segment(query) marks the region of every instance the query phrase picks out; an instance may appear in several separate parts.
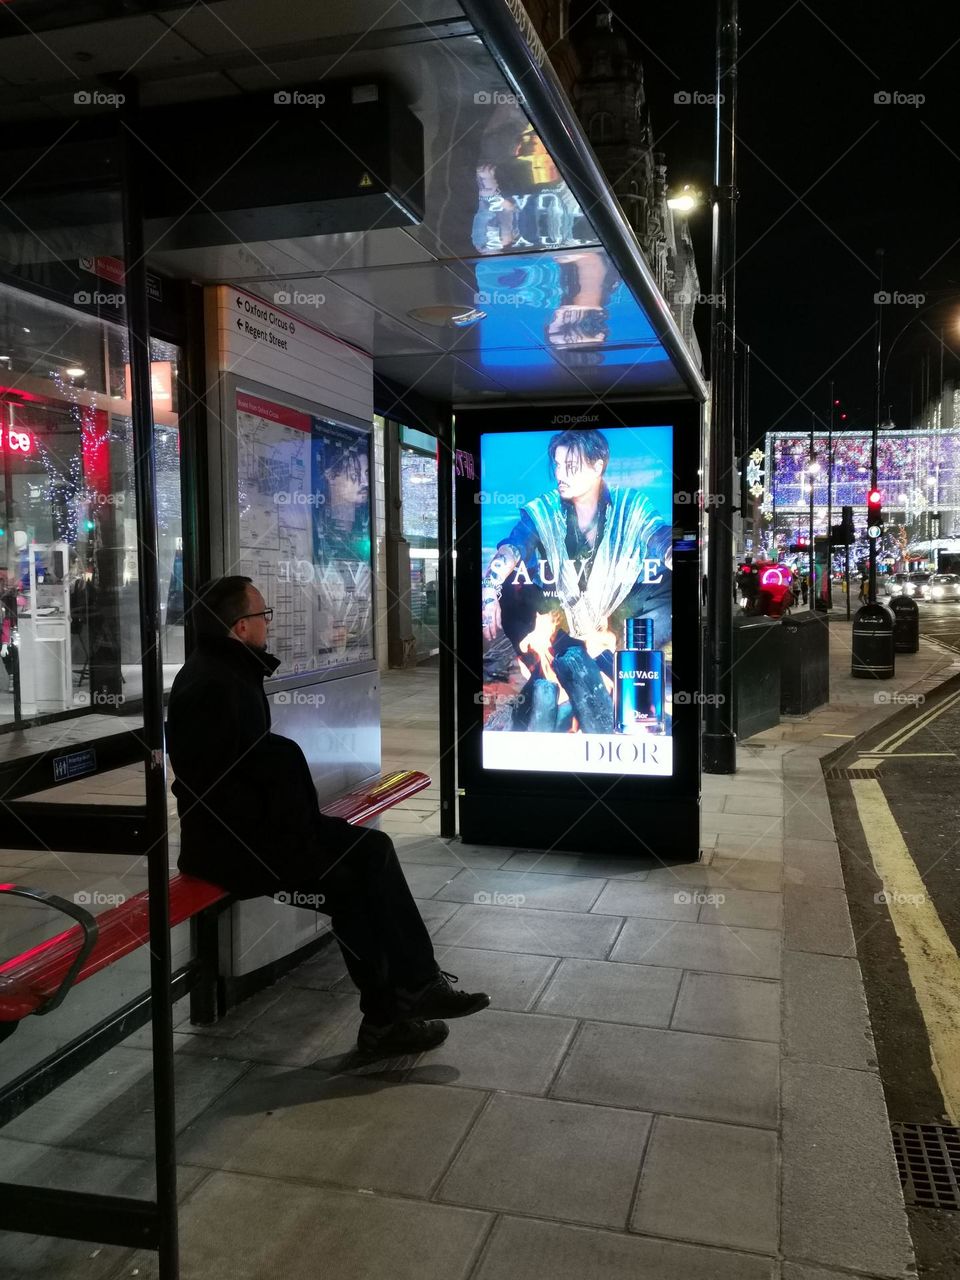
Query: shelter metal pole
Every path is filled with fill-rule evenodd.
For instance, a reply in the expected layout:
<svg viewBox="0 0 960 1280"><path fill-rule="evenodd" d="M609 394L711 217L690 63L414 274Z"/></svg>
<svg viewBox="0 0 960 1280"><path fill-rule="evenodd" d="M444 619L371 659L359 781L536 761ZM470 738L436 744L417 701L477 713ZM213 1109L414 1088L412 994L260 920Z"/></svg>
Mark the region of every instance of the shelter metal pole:
<svg viewBox="0 0 960 1280"><path fill-rule="evenodd" d="M439 662L439 729L440 833L442 838L453 838L457 832L456 793L456 640L454 628L453 517L453 493L454 459L452 421L448 414L438 436L438 625L440 641Z"/></svg>
<svg viewBox="0 0 960 1280"><path fill-rule="evenodd" d="M736 772L736 739L732 729L733 705L732 586L733 531L731 503L734 456L735 393L735 264L736 242L736 113L738 34L738 0L719 0L717 28L717 99L712 285L715 300L711 333L711 367L712 401L708 494L707 603L706 725L703 740L703 768L706 773L723 774Z"/></svg>
<svg viewBox="0 0 960 1280"><path fill-rule="evenodd" d="M169 869L158 551L155 442L153 429L148 300L145 255L139 145L126 120L136 121L135 94L127 95L131 108L120 121L120 145L122 156L125 292L131 387L138 555L142 690L144 726L149 915L156 1194L159 1231L159 1280L176 1280L179 1276L172 1023L171 948L169 917Z"/></svg>

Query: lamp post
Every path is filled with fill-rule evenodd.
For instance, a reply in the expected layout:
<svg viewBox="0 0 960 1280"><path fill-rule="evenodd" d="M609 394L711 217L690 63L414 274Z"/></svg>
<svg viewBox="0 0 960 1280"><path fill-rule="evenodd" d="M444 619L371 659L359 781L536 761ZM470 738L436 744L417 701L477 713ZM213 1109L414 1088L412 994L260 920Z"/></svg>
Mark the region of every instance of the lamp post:
<svg viewBox="0 0 960 1280"><path fill-rule="evenodd" d="M738 55L738 0L719 0L717 18L717 93L712 278L714 302L711 332L711 369L712 397L709 486L707 586L707 641L705 730L702 741L702 766L707 773L724 774L736 772L736 741L732 726L733 705L732 580L733 539L731 502L734 455L735 387L734 369L735 349L736 148L737 65Z"/></svg>
<svg viewBox="0 0 960 1280"><path fill-rule="evenodd" d="M815 456L813 430L811 427L810 438L810 451L806 471L809 487L809 535L808 558L808 598L812 610L815 590L815 531L814 527L815 479L820 470L820 465Z"/></svg>

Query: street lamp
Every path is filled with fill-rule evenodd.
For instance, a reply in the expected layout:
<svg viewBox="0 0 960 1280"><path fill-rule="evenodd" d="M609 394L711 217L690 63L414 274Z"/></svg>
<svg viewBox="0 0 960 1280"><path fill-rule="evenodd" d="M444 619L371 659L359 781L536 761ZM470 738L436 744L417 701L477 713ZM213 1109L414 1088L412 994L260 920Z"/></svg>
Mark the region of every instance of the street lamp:
<svg viewBox="0 0 960 1280"><path fill-rule="evenodd" d="M704 202L702 192L688 183L667 197L667 207L675 212L688 213L701 206Z"/></svg>

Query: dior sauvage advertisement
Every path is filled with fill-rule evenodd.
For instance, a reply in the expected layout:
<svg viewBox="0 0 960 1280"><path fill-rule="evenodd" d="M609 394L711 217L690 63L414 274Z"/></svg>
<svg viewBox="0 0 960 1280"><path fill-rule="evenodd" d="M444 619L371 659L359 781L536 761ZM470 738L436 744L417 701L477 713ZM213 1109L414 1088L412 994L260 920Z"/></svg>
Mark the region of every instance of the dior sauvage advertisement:
<svg viewBox="0 0 960 1280"><path fill-rule="evenodd" d="M492 769L626 775L672 775L672 573L673 431L667 426L593 428L575 425L563 430L484 434L481 438L480 522L483 549L480 594L483 641L483 767Z"/></svg>

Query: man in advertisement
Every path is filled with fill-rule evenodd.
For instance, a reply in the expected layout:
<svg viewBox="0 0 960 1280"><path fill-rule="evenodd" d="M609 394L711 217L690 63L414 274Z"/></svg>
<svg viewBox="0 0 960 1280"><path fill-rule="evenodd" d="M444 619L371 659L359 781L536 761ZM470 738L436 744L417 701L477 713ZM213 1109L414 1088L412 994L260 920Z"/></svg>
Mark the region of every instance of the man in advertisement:
<svg viewBox="0 0 960 1280"><path fill-rule="evenodd" d="M486 728L543 733L656 734L667 731L663 649L671 643L672 531L647 494L638 486L607 483L611 462L610 440L601 429L573 427L550 436L546 452L555 487L523 503L513 529L498 541L482 582L482 626L487 646L485 684L516 686L515 672L496 671L505 638L513 650L523 683L510 700L510 714L488 717ZM620 472L636 463L620 458ZM501 495L487 492L486 503Z"/></svg>

